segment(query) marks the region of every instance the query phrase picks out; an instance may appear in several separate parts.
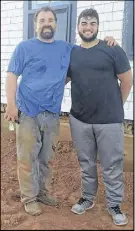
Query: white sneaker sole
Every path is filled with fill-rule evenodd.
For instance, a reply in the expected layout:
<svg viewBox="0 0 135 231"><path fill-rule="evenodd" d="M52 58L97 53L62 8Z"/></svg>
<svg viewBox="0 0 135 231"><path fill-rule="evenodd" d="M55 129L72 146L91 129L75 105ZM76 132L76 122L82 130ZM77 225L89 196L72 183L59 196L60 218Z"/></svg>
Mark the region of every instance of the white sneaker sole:
<svg viewBox="0 0 135 231"><path fill-rule="evenodd" d="M113 220L114 224L117 226L123 226L128 224L128 220L125 222L118 224Z"/></svg>
<svg viewBox="0 0 135 231"><path fill-rule="evenodd" d="M83 214L87 211L86 210L92 209L95 205L95 203L93 203L93 205L85 210L86 211L80 212L78 212L72 208L71 211L72 212L79 215Z"/></svg>

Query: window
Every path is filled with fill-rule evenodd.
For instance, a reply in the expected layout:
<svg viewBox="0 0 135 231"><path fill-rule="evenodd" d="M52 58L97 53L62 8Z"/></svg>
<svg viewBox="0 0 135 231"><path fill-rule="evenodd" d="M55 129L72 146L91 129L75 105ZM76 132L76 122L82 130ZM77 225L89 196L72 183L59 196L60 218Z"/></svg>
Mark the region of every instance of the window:
<svg viewBox="0 0 135 231"><path fill-rule="evenodd" d="M52 7L52 6L56 6L65 4L69 2L70 1L63 1L65 2L61 1L32 1L32 9L37 9L43 6L48 5Z"/></svg>
<svg viewBox="0 0 135 231"><path fill-rule="evenodd" d="M30 1L24 1L24 40L30 39L31 38L35 36L35 31L34 27L33 18L34 15L37 10L44 6L51 6L55 11L57 15L57 20L58 18L57 25L58 23L57 29L55 35L55 39L60 40L65 40L69 42L74 43L75 39L75 33L77 13L77 1L32 1L28 0Z"/></svg>
<svg viewBox="0 0 135 231"><path fill-rule="evenodd" d="M133 60L133 48L134 44L133 39L133 15L134 1L125 1L124 12L123 30L123 38L122 45L123 43L123 48L127 55L130 60Z"/></svg>

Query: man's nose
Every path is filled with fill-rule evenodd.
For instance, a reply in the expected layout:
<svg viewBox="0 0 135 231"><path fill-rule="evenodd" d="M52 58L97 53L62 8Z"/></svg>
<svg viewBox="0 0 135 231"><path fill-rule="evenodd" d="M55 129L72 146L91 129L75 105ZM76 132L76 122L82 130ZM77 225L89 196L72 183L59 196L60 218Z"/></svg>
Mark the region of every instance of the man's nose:
<svg viewBox="0 0 135 231"><path fill-rule="evenodd" d="M45 21L45 23L48 27L51 23L50 21Z"/></svg>
<svg viewBox="0 0 135 231"><path fill-rule="evenodd" d="M91 24L87 24L86 27L87 29L91 29L92 28Z"/></svg>
<svg viewBox="0 0 135 231"><path fill-rule="evenodd" d="M48 23L43 23L45 24L42 26L47 27L50 25Z"/></svg>

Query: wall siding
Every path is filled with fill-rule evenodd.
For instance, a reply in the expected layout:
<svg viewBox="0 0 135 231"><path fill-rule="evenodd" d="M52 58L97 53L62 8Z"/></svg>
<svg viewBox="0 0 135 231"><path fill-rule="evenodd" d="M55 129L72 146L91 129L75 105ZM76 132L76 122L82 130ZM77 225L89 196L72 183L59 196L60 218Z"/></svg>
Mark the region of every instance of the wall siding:
<svg viewBox="0 0 135 231"><path fill-rule="evenodd" d="M2 1L1 4L1 103L6 103L5 90L5 85L6 73L9 61L13 51L18 43L23 40L23 1Z"/></svg>
<svg viewBox="0 0 135 231"><path fill-rule="evenodd" d="M9 61L13 51L18 43L23 40L23 1L2 1L1 4L1 103L6 103L5 90L5 84L6 72ZM87 8L92 7L98 11L100 20L99 33L98 37L103 40L105 36L113 36L117 40L120 45L122 45L122 33L123 19L124 5L124 1L78 1L77 6L77 18L81 11ZM65 88L62 104L61 110L64 112L69 112L71 107L71 83L68 83ZM125 114L125 119L133 120L133 87L131 92L124 106ZM76 27L76 39L75 37L76 44L80 44L80 40ZM132 70L133 72L133 62L131 62Z"/></svg>

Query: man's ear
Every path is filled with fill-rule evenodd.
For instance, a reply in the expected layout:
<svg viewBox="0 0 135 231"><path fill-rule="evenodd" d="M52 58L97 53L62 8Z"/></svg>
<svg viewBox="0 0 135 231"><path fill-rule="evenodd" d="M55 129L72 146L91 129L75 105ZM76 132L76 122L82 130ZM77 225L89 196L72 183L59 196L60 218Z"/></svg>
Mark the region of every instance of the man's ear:
<svg viewBox="0 0 135 231"><path fill-rule="evenodd" d="M55 30L57 30L57 23L55 26Z"/></svg>
<svg viewBox="0 0 135 231"><path fill-rule="evenodd" d="M37 27L35 21L34 24L34 30L37 34Z"/></svg>

